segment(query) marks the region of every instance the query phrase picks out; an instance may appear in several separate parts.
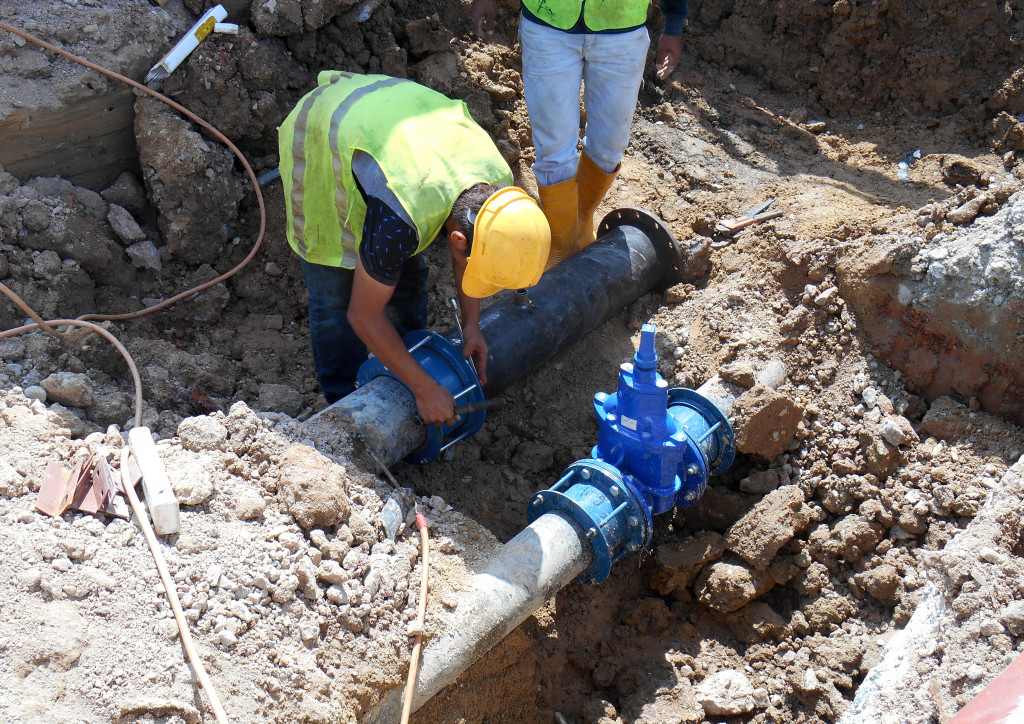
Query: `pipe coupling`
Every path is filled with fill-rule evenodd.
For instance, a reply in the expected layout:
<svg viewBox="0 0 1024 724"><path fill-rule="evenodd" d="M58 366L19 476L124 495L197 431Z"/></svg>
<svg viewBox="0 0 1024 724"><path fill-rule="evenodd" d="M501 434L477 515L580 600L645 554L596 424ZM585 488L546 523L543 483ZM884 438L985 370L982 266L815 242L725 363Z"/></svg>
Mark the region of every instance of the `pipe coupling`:
<svg viewBox="0 0 1024 724"><path fill-rule="evenodd" d="M424 330L417 330L407 334L403 339L409 352L433 380L451 392L457 406L484 402L484 393L472 365L451 342L435 332ZM407 456L406 461L415 464L424 464L432 461L455 442L478 432L483 426L486 416L484 408L465 414L454 425L428 426L426 434L426 442L418 449ZM371 358L360 367L355 386L359 387L382 375L398 379L378 358Z"/></svg>
<svg viewBox="0 0 1024 724"><path fill-rule="evenodd" d="M537 492L530 501L528 516L530 524L546 513L559 511L577 522L590 542L593 552L592 564L580 575L579 580L600 583L606 579L613 564L625 555L638 551L649 542L652 529L652 519L648 508L642 504L634 490L631 476L625 476L612 465L596 459L584 459L572 463L553 487Z"/></svg>

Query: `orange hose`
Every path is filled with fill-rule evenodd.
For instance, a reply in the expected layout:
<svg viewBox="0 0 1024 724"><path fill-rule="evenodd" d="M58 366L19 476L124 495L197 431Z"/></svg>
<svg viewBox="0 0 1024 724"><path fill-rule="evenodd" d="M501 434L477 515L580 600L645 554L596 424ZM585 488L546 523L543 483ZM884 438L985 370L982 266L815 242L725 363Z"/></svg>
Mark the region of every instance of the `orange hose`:
<svg viewBox="0 0 1024 724"><path fill-rule="evenodd" d="M429 527L425 517L417 508L416 515L417 525L420 531L422 565L420 595L417 617L414 630L416 631L405 695L401 720L401 724L408 724L417 677L425 623L426 604L428 585L429 563Z"/></svg>

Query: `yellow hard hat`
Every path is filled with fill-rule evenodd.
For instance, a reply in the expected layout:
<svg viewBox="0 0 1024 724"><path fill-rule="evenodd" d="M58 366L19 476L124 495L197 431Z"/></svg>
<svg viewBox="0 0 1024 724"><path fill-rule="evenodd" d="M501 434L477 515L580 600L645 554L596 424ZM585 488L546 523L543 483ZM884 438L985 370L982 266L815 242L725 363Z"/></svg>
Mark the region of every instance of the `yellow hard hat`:
<svg viewBox="0 0 1024 724"><path fill-rule="evenodd" d="M506 186L488 197L480 209L474 224L474 237L463 280L463 291L466 295L477 298L489 296L503 289L516 289L530 287L538 282L545 268L551 241L550 229L545 216L537 204L522 188Z"/></svg>

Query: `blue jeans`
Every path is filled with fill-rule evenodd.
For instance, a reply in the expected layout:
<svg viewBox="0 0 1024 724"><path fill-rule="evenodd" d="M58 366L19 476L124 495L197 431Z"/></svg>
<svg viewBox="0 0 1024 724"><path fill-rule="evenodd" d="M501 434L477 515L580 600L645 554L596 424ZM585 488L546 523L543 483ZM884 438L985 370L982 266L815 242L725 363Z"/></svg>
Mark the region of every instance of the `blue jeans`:
<svg viewBox="0 0 1024 724"><path fill-rule="evenodd" d="M353 286L354 270L315 264L302 261L303 274L308 290L310 335L317 374L326 401L329 405L354 390L358 369L370 356L367 348L350 326L347 316ZM421 254L415 254L405 262L393 294L384 312L403 338L408 332L426 328L428 311L427 285L429 270Z"/></svg>

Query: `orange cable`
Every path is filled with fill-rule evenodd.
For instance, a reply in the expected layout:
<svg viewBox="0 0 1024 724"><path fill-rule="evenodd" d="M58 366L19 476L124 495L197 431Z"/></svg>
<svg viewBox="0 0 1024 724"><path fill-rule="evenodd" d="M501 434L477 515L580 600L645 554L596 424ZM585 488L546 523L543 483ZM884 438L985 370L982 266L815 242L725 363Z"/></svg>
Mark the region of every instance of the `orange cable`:
<svg viewBox="0 0 1024 724"><path fill-rule="evenodd" d="M417 508L416 513L416 522L420 531L422 564L420 594L420 599L418 605L417 619L414 626L415 636L401 718L401 724L408 724L417 677L425 623L426 604L428 585L429 563L429 527L425 517Z"/></svg>

